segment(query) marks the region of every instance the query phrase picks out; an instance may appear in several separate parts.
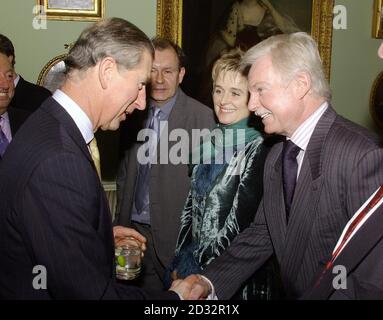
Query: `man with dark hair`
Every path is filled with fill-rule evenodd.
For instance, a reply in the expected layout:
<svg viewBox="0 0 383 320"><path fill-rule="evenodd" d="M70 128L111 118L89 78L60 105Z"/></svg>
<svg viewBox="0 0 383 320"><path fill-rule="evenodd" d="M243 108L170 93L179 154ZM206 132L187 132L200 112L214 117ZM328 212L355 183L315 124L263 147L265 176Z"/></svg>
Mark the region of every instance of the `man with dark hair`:
<svg viewBox="0 0 383 320"><path fill-rule="evenodd" d="M16 59L14 47L11 41L4 35L0 34L0 53L4 54L9 58L13 68L13 72L15 91L13 98L10 105L13 107L26 110L32 112L36 110L42 103L46 99L51 96L51 92L47 89L29 82L23 79L20 75L16 73L15 68Z"/></svg>
<svg viewBox="0 0 383 320"><path fill-rule="evenodd" d="M97 129L116 130L125 117L136 109L145 109L146 83L150 75L154 50L150 41L140 29L123 19L111 18L99 22L85 29L70 51L67 59L68 73L61 89L56 91L27 121L10 144L1 164L0 175L0 299L111 299L178 298L174 292L167 292L150 295L140 289L119 284L115 280L114 254L114 241L111 217L105 194L91 157L89 145ZM181 293L184 286L170 288ZM127 229L126 235L138 235Z"/></svg>
<svg viewBox="0 0 383 320"><path fill-rule="evenodd" d="M10 108L10 103L14 93L13 74L13 69L11 63L6 55L0 52L0 162L13 137L16 132L27 118L29 114L26 111L15 108Z"/></svg>
<svg viewBox="0 0 383 320"><path fill-rule="evenodd" d="M185 94L179 87L185 74L184 55L180 47L168 40L156 38L152 41L155 49L155 56L151 72L151 80L149 108L147 114L137 114L141 119L132 119L127 124L132 133L122 141L135 137L139 129L146 128L156 130L156 136L152 148L158 151L152 163L142 163L139 158L140 149L145 146L144 142L135 140L133 145L128 147L117 177L117 206L115 224L121 226L132 226L147 238L147 249L143 262L143 270L137 281L137 285L149 289L158 289L163 288L163 278L165 269L171 262L174 255L176 242L180 226L180 217L190 186L190 179L188 175L189 152L182 155L183 161L175 163L171 158L169 150L179 142L169 139L169 133L176 129L182 129L188 136L190 141L182 146L190 151L192 147L192 129L211 129L214 125L214 117L211 109ZM134 130L131 125L142 124ZM169 160L163 162L161 154ZM168 146L167 151L162 147Z"/></svg>

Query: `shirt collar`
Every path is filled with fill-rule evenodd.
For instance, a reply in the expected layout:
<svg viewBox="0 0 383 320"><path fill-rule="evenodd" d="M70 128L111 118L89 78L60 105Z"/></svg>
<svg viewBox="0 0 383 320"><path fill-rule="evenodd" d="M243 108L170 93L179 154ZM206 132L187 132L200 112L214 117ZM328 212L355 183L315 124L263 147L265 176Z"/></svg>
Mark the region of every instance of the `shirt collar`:
<svg viewBox="0 0 383 320"><path fill-rule="evenodd" d="M0 121L2 124L2 128L1 128L3 132L7 138L10 143L12 139L12 134L10 124L9 115L7 111L0 115L0 119L2 119L2 121Z"/></svg>
<svg viewBox="0 0 383 320"><path fill-rule="evenodd" d="M177 89L176 94L166 103L161 107L160 108L163 115L161 120L164 119L168 119L173 108L176 100L178 96L179 90L180 89ZM158 108L156 105L155 101L151 99L150 102L150 107L153 108Z"/></svg>
<svg viewBox="0 0 383 320"><path fill-rule="evenodd" d="M298 127L290 138L292 142L298 146L301 150L305 151L309 142L313 132L319 120L328 107L328 103L324 102L317 110Z"/></svg>
<svg viewBox="0 0 383 320"><path fill-rule="evenodd" d="M4 113L0 115L0 118L3 118L5 122L6 121L9 122L9 116L7 111L5 112Z"/></svg>
<svg viewBox="0 0 383 320"><path fill-rule="evenodd" d="M73 120L80 131L86 143L89 144L94 137L93 126L90 120L84 111L67 95L62 91L58 89L54 93L52 97L65 109Z"/></svg>
<svg viewBox="0 0 383 320"><path fill-rule="evenodd" d="M20 75L17 74L16 78L14 80L14 87L16 87L20 79Z"/></svg>

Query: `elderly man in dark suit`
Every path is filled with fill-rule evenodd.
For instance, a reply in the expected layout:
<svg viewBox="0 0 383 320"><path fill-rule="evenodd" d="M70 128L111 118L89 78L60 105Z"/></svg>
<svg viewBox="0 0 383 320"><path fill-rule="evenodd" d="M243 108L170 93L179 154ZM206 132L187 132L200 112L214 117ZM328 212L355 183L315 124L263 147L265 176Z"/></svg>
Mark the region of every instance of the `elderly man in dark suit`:
<svg viewBox="0 0 383 320"><path fill-rule="evenodd" d="M302 299L383 299L383 227L383 186L381 186L360 208L353 216L344 229L327 262L319 270L312 287L306 293ZM378 49L378 56L383 60L383 42Z"/></svg>
<svg viewBox="0 0 383 320"><path fill-rule="evenodd" d="M27 120L10 145L3 159L0 170L0 299L110 299L179 298L174 291L150 295L140 289L119 284L115 281L114 252L114 243L111 217L104 191L97 174L88 147L97 129L116 130L123 119L135 109L145 109L145 85L150 75L154 50L150 41L142 31L127 21L117 18L103 20L85 29L70 51L66 60L67 77L63 85ZM177 287L181 294L184 284Z"/></svg>
<svg viewBox="0 0 383 320"><path fill-rule="evenodd" d="M6 55L9 59L12 64L13 69L14 73L13 75L14 79L15 92L12 100L10 105L15 108L22 109L31 112L35 111L47 98L51 96L51 92L47 89L41 86L36 85L25 80L18 74L16 73L15 68L16 59L14 47L10 39L0 33L0 52Z"/></svg>
<svg viewBox="0 0 383 320"><path fill-rule="evenodd" d="M212 110L184 93L179 86L185 74L184 55L181 49L173 43L164 39L158 38L153 40L155 51L155 56L151 73L150 101L148 111L140 121L131 119L127 125L142 124L137 129L157 127L158 131L154 142L157 152L154 164L140 164L139 153L145 145L141 140L129 147L122 162L117 179L117 206L115 224L122 226L132 226L147 238L147 250L143 263L143 271L136 283L140 286L149 289L162 288L165 268L170 264L173 258L180 225L180 217L190 186L190 180L188 172L189 153L192 147L192 129L211 129L214 125L214 118ZM174 162L169 151L178 143L183 143L183 148L187 150L181 156L180 162ZM181 128L187 136L188 141L176 141L168 138ZM129 134L130 138L137 138L136 132Z"/></svg>
<svg viewBox="0 0 383 320"><path fill-rule="evenodd" d="M219 299L227 299L275 252L278 261L287 299L300 297L310 285L318 267L330 254L344 226L354 213L383 180L383 152L376 138L363 128L337 115L330 103L330 90L324 75L316 43L310 36L304 33L294 33L271 37L250 49L245 55L243 65L249 67L249 87L250 93L249 108L262 119L266 133L276 133L285 136L286 140L273 146L266 160L264 174L264 195L253 223L237 237L228 250L205 269L201 278L195 284L188 298L193 299L207 295L212 288Z"/></svg>
<svg viewBox="0 0 383 320"><path fill-rule="evenodd" d="M13 74L13 69L11 64L7 56L1 53L0 54L0 161L2 158L4 153L16 132L27 118L29 114L26 111L15 108L9 108L10 104L12 98L14 93Z"/></svg>

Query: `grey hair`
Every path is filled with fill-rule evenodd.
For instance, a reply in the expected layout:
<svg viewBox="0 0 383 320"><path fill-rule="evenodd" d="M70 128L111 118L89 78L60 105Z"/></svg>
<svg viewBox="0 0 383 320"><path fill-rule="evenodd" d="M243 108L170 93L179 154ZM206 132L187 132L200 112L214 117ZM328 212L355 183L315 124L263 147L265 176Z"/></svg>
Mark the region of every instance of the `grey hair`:
<svg viewBox="0 0 383 320"><path fill-rule="evenodd" d="M296 33L276 35L266 39L248 50L242 59L241 66L244 70L248 70L258 59L268 55L271 57L272 64L276 71L280 74L283 81L289 82L298 73L304 71L310 75L312 84L312 92L318 96L325 98L328 102L331 98L331 91L323 70L323 67L316 42L311 36L304 32L296 32Z"/></svg>
<svg viewBox="0 0 383 320"><path fill-rule="evenodd" d="M70 50L65 62L67 74L74 70L79 70L84 71L91 67L95 66L98 62L107 57L110 57L116 60L118 66L122 66L127 69L131 69L140 63L143 52L147 51L154 58L154 48L149 38L137 27L131 23L121 18L109 18L94 24L84 30Z"/></svg>

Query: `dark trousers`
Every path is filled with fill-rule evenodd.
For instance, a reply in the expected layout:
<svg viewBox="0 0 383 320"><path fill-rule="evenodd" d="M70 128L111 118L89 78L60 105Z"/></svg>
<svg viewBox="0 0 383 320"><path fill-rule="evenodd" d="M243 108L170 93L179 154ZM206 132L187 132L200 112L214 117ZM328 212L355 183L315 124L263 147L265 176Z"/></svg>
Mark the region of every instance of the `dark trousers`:
<svg viewBox="0 0 383 320"><path fill-rule="evenodd" d="M164 290L163 281L164 274L165 268L161 263L155 251L151 229L150 225L143 224L132 222L132 227L144 236L147 240L146 246L147 246L142 263L141 273L139 277L133 281L129 281L129 284L135 285L141 288L149 291L153 291Z"/></svg>

